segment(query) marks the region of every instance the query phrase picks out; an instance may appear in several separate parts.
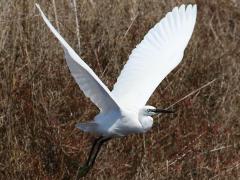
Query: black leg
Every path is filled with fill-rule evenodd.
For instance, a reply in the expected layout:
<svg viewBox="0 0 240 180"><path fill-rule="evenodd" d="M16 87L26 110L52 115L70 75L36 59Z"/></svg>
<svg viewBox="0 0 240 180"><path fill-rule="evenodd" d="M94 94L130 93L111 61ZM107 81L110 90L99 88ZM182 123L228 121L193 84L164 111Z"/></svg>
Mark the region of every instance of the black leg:
<svg viewBox="0 0 240 180"><path fill-rule="evenodd" d="M91 154L92 154L98 142L99 140L100 142L100 139L104 137L100 136L99 138L95 139L95 141L94 141L91 149L89 154L88 159L86 162L89 162L91 158Z"/></svg>
<svg viewBox="0 0 240 180"><path fill-rule="evenodd" d="M112 138L101 137L103 138L100 138L98 142L97 143L97 147L96 145L97 148L94 154L90 154L89 158L87 164L88 162L88 166L92 167L93 166L97 156L103 144L104 143Z"/></svg>
<svg viewBox="0 0 240 180"><path fill-rule="evenodd" d="M97 138L94 142L92 146L91 150L89 154L89 156L87 160L83 166L79 167L78 171L77 172L76 178L77 180L82 177L86 175L91 168L93 167L94 163L103 143L111 139L112 138L109 138L101 136L102 137Z"/></svg>

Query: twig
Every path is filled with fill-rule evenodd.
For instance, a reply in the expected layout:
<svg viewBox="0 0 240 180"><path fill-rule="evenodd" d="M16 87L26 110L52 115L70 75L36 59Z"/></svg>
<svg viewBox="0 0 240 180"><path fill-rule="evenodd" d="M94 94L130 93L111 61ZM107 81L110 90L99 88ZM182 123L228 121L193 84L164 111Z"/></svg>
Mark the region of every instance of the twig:
<svg viewBox="0 0 240 180"><path fill-rule="evenodd" d="M187 155L192 152L194 151L191 149L187 149L191 146L195 144L194 143L198 140L204 135L205 135L206 131L204 132L197 137L191 142L183 148L183 151L187 150L186 152L180 155L181 154L178 154L175 160L170 163L168 163L168 168L173 165L177 162L181 160Z"/></svg>
<svg viewBox="0 0 240 180"><path fill-rule="evenodd" d="M95 9L96 7L96 3L92 0L90 0L90 2L93 8Z"/></svg>
<svg viewBox="0 0 240 180"><path fill-rule="evenodd" d="M197 89L188 94L179 100L174 103L165 109L168 109L172 107L180 102L181 102L190 96L198 92L204 88L210 85L218 79L215 79L211 81Z"/></svg>
<svg viewBox="0 0 240 180"><path fill-rule="evenodd" d="M79 55L81 54L81 50L80 37L79 24L78 17L77 13L78 14L77 10L76 1L77 0L73 0L74 11L75 17L76 27L76 31L78 43Z"/></svg>
<svg viewBox="0 0 240 180"><path fill-rule="evenodd" d="M221 151L219 150L225 149L233 146L231 145L227 146L222 146L218 148L213 149L208 152L210 152Z"/></svg>
<svg viewBox="0 0 240 180"><path fill-rule="evenodd" d="M60 33L59 23L57 13L56 5L55 0L52 0L54 10L55 20L58 32Z"/></svg>
<svg viewBox="0 0 240 180"><path fill-rule="evenodd" d="M133 24L138 16L138 14L136 14L128 28L125 33L122 39L123 40L127 35Z"/></svg>

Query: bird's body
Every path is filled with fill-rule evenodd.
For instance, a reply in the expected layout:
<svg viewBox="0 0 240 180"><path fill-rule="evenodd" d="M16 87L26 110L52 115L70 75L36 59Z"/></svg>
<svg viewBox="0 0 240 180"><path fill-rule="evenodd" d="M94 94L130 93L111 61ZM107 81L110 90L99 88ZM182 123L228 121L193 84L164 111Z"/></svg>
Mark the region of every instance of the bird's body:
<svg viewBox="0 0 240 180"><path fill-rule="evenodd" d="M102 135L107 136L125 136L129 134L130 132L134 131L136 132L140 130L141 128L140 124L138 121L138 117L136 112L124 110L120 110L122 111L113 111L108 114L99 114L99 116L97 116L96 121L99 125L99 130L100 130ZM105 119L106 117L106 121ZM107 121L108 119L108 123Z"/></svg>
<svg viewBox="0 0 240 180"><path fill-rule="evenodd" d="M52 25L43 13L38 5L36 4L40 12L42 17L47 25L63 47L67 64L73 77L86 96L90 98L101 111L92 121L79 123L75 126L84 131L97 134L101 136L93 145L89 158L82 170L86 173L93 164L102 144L111 138L125 136L134 133L143 133L151 129L153 122L152 116L161 113L170 113L171 111L156 108L152 106L147 106L146 104L151 95L160 83L181 61L183 57L185 49L191 37L196 20L197 9L196 5L192 5L176 7L170 12L147 33L142 41L132 52L128 60L116 82L112 91L109 90L93 71L75 52Z"/></svg>
<svg viewBox="0 0 240 180"><path fill-rule="evenodd" d="M116 110L105 113L101 113L96 116L92 122L86 124L82 124L82 123L78 125L79 128L90 132L95 132L98 134L108 137L112 137L125 136L134 133L141 133L145 132L151 128L152 126L153 121L152 117L148 116L143 116L139 110L126 109L122 109L116 111ZM85 129L86 126L86 128L90 127L90 129ZM93 124L89 126L88 127L89 124ZM85 127L83 126L86 125Z"/></svg>
<svg viewBox="0 0 240 180"><path fill-rule="evenodd" d="M86 123L78 123L77 127L87 132L95 132L96 134L108 137L119 137L128 135L134 133L141 133L145 132L149 129L151 128L153 122L152 117L145 117L141 115L141 111L129 109L120 109L118 110L114 110L104 113L100 113L96 116L95 116L94 120Z"/></svg>

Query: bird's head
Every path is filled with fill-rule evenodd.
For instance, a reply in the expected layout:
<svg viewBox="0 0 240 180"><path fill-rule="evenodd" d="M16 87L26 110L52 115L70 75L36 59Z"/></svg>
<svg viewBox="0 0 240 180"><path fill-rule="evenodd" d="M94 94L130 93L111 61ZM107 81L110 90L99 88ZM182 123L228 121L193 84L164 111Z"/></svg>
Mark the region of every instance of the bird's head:
<svg viewBox="0 0 240 180"><path fill-rule="evenodd" d="M173 111L161 109L158 109L152 106L146 105L148 106L144 106L141 110L140 108L139 114L140 112L139 116L139 120L142 125L142 126L144 130L144 132L145 132L151 128L153 124L153 119L154 118L150 117L161 113L173 113Z"/></svg>
<svg viewBox="0 0 240 180"><path fill-rule="evenodd" d="M157 109L157 108L152 106L146 105L142 110L144 116L152 116L163 113L173 113L173 111L169 110L161 109Z"/></svg>

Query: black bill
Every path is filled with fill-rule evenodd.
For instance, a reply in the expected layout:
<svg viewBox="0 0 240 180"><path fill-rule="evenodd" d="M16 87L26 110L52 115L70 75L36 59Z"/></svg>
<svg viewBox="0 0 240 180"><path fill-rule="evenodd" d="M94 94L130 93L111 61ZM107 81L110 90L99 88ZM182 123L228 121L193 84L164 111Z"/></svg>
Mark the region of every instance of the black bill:
<svg viewBox="0 0 240 180"><path fill-rule="evenodd" d="M171 110L161 109L151 109L150 111L157 113L173 113L175 112Z"/></svg>

